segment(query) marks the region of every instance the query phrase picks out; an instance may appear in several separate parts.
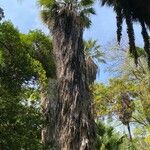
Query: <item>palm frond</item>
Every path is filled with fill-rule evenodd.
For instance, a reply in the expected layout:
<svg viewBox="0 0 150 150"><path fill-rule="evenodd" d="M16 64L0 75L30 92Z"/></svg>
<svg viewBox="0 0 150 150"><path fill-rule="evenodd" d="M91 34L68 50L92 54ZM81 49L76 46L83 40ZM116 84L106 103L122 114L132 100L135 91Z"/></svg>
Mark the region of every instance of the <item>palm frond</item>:
<svg viewBox="0 0 150 150"><path fill-rule="evenodd" d="M95 8L89 7L91 8L86 8L81 11L80 13L86 15L87 16L92 14L93 15L97 14L96 13L94 9Z"/></svg>
<svg viewBox="0 0 150 150"><path fill-rule="evenodd" d="M69 14L74 16L74 17L76 16L77 21L84 27L89 28L91 24L90 17L90 15L94 15L95 13L95 11L92 6L93 5L95 1L93 0L83 0L79 1L75 0L58 0L60 1L52 0L38 0L38 4L42 7L42 14L41 14L43 21L44 22L49 25L51 25L50 22L53 22L58 16L56 18L56 14L59 15L61 15L63 13Z"/></svg>
<svg viewBox="0 0 150 150"><path fill-rule="evenodd" d="M131 54L134 58L135 63L137 66L138 62L138 54L136 49L135 42L134 32L132 18L131 14L127 11L129 10L124 10L124 13L126 21L127 27L127 31L129 39L129 48L130 46L129 50Z"/></svg>
<svg viewBox="0 0 150 150"><path fill-rule="evenodd" d="M122 8L120 6L116 6L114 9L116 13L117 27L117 38L119 45L121 40L122 34L122 29L123 19L123 15Z"/></svg>
<svg viewBox="0 0 150 150"><path fill-rule="evenodd" d="M38 0L39 7L40 6L47 7L48 8L52 6L56 1L57 0Z"/></svg>
<svg viewBox="0 0 150 150"><path fill-rule="evenodd" d="M89 7L93 5L95 1L93 0L81 0L80 4L85 7Z"/></svg>

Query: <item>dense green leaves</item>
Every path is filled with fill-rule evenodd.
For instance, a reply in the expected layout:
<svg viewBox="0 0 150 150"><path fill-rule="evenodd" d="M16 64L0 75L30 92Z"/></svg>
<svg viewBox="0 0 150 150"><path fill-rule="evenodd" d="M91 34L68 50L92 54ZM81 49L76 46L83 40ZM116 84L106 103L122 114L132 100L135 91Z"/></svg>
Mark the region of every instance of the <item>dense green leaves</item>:
<svg viewBox="0 0 150 150"><path fill-rule="evenodd" d="M22 94L22 95L15 97L14 97L8 93L6 97L6 95L0 97L0 114L1 112L0 120L0 149L11 150L9 149L14 150L27 149L34 150L41 149L40 136L41 128L42 122L43 124L42 116L40 113L40 109L36 107L38 107L37 102L35 103L30 103L30 102L26 96Z"/></svg>
<svg viewBox="0 0 150 150"><path fill-rule="evenodd" d="M40 101L39 90L41 83L44 85L47 83L47 77L55 78L55 65L52 53L52 44L50 39L40 31L36 30L35 31L31 31L26 35L21 33L9 22L4 22L0 24L0 115L0 149L10 150L15 150L26 149L32 150L43 149L40 141L41 137L41 129L44 122L43 117L40 111Z"/></svg>
<svg viewBox="0 0 150 150"><path fill-rule="evenodd" d="M26 46L24 42L22 40L21 42L20 36L18 30L14 28L12 24L9 22L4 22L0 24L0 48L2 60L1 59L0 70L0 82L1 86L6 89L15 94L18 94L15 92L19 92L20 88L23 83L23 82L27 81L32 78L32 77L34 73L31 66L32 66L32 64L30 56L28 54L28 49L26 49Z"/></svg>
<svg viewBox="0 0 150 150"><path fill-rule="evenodd" d="M1 57L0 72L1 76L0 81L2 85L4 88L12 90L12 92L19 90L21 86L24 82L27 82L34 77L35 78L39 78L43 79L47 77L55 77L55 65L52 53L52 45L51 40L40 31L31 31L28 35L20 34L18 30L15 28L13 26L10 22L2 22L0 26L0 51ZM45 73L45 77L43 76Z"/></svg>
<svg viewBox="0 0 150 150"><path fill-rule="evenodd" d="M124 141L122 140L126 137L122 135L121 134L116 132L113 127L105 125L99 121L97 123L97 137L96 146L96 150L101 150L99 149L106 150L119 150L121 149L121 145L122 145Z"/></svg>
<svg viewBox="0 0 150 150"><path fill-rule="evenodd" d="M127 149L131 148L139 150L143 148L148 149L149 147L149 131L147 130L149 127L149 120L150 111L149 113L150 86L149 81L150 81L148 68L146 64L146 58L145 53L143 49L137 47L139 58L139 65L140 66L136 67L131 58L131 57L124 52L121 53L122 57L121 61L118 54L118 50L111 51L111 56L113 60L111 63L111 73L117 72L117 77L110 79L109 84L102 84L98 83L94 85L93 90L95 106L95 112L97 117L107 120L114 125L117 126L116 129L123 130L121 123L128 126L129 132L131 143L127 140L123 141L128 145L122 144L125 145L119 149ZM114 60L116 65L119 60L119 66L113 65ZM129 124L131 128L129 130Z"/></svg>
<svg viewBox="0 0 150 150"><path fill-rule="evenodd" d="M51 39L39 30L34 30L36 31L30 31L28 35L22 35L22 40L24 40L28 45L28 47L32 48L30 52L31 57L32 57L36 60L38 60L41 64L43 68L46 72L46 77L49 77L54 78L56 76L55 71L56 71L54 59L52 52L53 47L52 44Z"/></svg>

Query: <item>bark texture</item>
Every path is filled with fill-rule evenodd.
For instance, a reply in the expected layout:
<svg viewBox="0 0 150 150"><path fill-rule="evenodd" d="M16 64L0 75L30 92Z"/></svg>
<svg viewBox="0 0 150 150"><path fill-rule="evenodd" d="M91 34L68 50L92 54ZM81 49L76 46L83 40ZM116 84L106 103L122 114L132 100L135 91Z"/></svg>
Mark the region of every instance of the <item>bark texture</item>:
<svg viewBox="0 0 150 150"><path fill-rule="evenodd" d="M54 53L56 60L57 71L58 93L58 103L57 108L58 114L56 122L58 145L60 150L93 150L95 137L96 137L95 128L95 123L91 111L91 97L89 89L87 82L86 71L86 66L84 54L83 49L83 28L78 20L77 16L72 14L68 14L64 12L57 16L54 23L52 30L53 39Z"/></svg>
<svg viewBox="0 0 150 150"><path fill-rule="evenodd" d="M41 134L42 139L43 147L44 150L55 150L57 146L55 139L56 139L55 135L56 131L56 125L55 125L57 110L57 93L56 91L57 87L57 83L56 79L49 78L48 83L48 87L41 86L41 101L42 113L44 114L45 120L44 126L41 133L42 135Z"/></svg>

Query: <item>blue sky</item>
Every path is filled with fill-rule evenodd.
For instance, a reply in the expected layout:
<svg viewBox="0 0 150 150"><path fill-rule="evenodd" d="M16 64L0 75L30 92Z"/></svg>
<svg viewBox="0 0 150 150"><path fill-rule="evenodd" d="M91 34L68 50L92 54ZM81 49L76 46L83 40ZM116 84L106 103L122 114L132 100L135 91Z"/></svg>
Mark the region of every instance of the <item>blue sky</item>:
<svg viewBox="0 0 150 150"><path fill-rule="evenodd" d="M48 31L45 25L41 22L39 13L39 9L36 0L0 0L0 6L4 9L5 13L5 20L11 20L16 27L22 32L26 33L30 30L37 29L37 28L42 30L47 33L48 33ZM116 25L115 14L114 14L112 9L110 8L104 7L100 7L100 4L96 3L95 7L97 15L91 17L92 21L92 25L90 29L86 30L84 34L84 38L87 39L91 38L97 40L99 44L103 47L106 45L116 37ZM105 72L106 65L100 65L100 75L97 80L105 83L107 82L110 75L110 74ZM140 28L136 23L135 27L136 43L138 45L142 45L142 40L140 32ZM125 33L126 28L124 26L123 33Z"/></svg>

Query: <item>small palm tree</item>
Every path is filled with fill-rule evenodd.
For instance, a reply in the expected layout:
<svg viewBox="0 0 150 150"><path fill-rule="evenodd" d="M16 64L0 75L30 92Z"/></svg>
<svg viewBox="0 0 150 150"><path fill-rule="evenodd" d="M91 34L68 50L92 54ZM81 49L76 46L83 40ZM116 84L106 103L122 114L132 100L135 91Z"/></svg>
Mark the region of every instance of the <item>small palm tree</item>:
<svg viewBox="0 0 150 150"><path fill-rule="evenodd" d="M100 45L98 45L96 40L93 40L91 39L87 41L84 41L84 49L86 64L87 75L88 79L87 79L89 84L91 84L95 81L97 72L98 72L98 67L99 63L106 63L104 59L103 60L104 54L100 49Z"/></svg>
<svg viewBox="0 0 150 150"><path fill-rule="evenodd" d="M125 136L120 135L119 136L117 132L115 132L114 128L110 126L107 126L103 124L99 121L98 123L97 121L97 136L96 145L95 149L98 150L118 150L122 147L119 147L123 144Z"/></svg>
<svg viewBox="0 0 150 150"><path fill-rule="evenodd" d="M86 58L92 57L90 58L93 59L96 64L101 63L106 63L104 59L103 60L104 54L101 50L100 48L102 47L98 44L97 45L97 41L95 40L89 39L91 40L85 41L84 42L84 51Z"/></svg>

